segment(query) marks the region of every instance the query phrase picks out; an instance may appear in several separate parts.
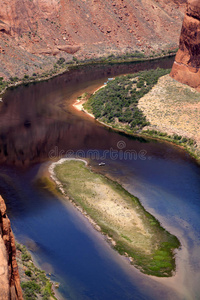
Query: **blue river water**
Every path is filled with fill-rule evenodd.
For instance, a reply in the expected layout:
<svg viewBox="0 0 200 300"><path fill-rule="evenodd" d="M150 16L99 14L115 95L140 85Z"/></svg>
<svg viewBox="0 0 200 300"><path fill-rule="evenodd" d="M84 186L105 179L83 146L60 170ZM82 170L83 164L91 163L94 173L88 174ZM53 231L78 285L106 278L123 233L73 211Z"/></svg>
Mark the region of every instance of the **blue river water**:
<svg viewBox="0 0 200 300"><path fill-rule="evenodd" d="M100 79L89 80L86 85L75 80L65 92L65 87L57 87L58 80L28 87L20 87L13 91L9 91L5 96L4 116L8 111L12 101L16 107L22 102L21 108L17 111L10 108L11 124L1 134L4 152L0 169L0 193L6 201L8 212L16 239L28 246L37 262L49 275L52 280L60 283L59 292L64 299L74 300L151 299L159 299L174 300L183 299L187 300L200 299L200 166L182 150L166 143L135 138L116 133L97 124L94 120L90 120L82 113L76 113L70 106L64 107L64 100L74 101L73 95L78 95L77 90L86 91L90 85L95 88L105 80L102 74ZM157 278L145 275L130 265L127 259L121 256L112 249L101 234L95 230L86 218L69 203L37 187L36 180L45 174L51 162L47 154L63 150L84 155L89 158L93 169L112 178L120 183L129 191L139 197L144 207L158 219L164 227L181 240L181 248L176 252L177 270L172 278ZM42 103L49 94L49 102L53 109L46 112ZM30 107L27 116L23 109L26 105L27 95L31 97ZM134 156L128 157L124 154L126 150L134 150ZM104 168L98 165L103 156L105 164ZM48 84L52 88L50 96L47 89ZM65 111L66 119L60 111ZM91 157L92 149L96 156Z"/></svg>

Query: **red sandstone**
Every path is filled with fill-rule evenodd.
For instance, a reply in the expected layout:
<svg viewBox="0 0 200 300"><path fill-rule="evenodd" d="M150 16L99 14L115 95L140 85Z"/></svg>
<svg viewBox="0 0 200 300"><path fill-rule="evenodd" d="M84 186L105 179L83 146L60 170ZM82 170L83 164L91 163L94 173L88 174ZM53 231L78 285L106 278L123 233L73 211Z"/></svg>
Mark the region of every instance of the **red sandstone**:
<svg viewBox="0 0 200 300"><path fill-rule="evenodd" d="M0 195L0 299L5 300L23 300L22 290L21 290L19 273L18 272L18 268L16 260L16 250L14 236L10 225L10 221L6 213L6 206L4 200Z"/></svg>
<svg viewBox="0 0 200 300"><path fill-rule="evenodd" d="M183 22L180 39L180 43L179 47L171 73L171 77L182 83L186 84L200 91L200 0L188 0L186 12Z"/></svg>
<svg viewBox="0 0 200 300"><path fill-rule="evenodd" d="M1 2L0 19L0 76L9 78L9 76L21 76L26 73L30 75L41 67L43 71L48 68L50 69L59 57L63 56L67 60L72 60L74 54L78 59L95 57L113 54L123 54L127 52L142 51L148 52L152 51L159 52L163 49L177 48L178 40L180 32L186 0L150 0L146 1L134 0L92 0L88 1L74 0L27 0L23 1L19 0L5 0Z"/></svg>

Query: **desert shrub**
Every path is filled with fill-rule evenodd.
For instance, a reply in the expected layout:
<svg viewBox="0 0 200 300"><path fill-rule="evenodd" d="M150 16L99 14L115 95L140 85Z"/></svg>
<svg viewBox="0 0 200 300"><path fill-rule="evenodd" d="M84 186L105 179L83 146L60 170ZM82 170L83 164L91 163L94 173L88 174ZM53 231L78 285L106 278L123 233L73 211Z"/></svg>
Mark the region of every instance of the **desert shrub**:
<svg viewBox="0 0 200 300"><path fill-rule="evenodd" d="M25 246L22 246L20 250L22 253L22 260L23 262L31 260L31 256L29 252L27 251Z"/></svg>
<svg viewBox="0 0 200 300"><path fill-rule="evenodd" d="M62 65L65 61L66 60L62 57L60 57L57 61L58 66L59 65Z"/></svg>
<svg viewBox="0 0 200 300"><path fill-rule="evenodd" d="M188 142L187 141L187 138L183 137L181 141L184 143Z"/></svg>
<svg viewBox="0 0 200 300"><path fill-rule="evenodd" d="M25 276L26 275L29 277L31 277L32 273L30 270L26 270L25 272Z"/></svg>
<svg viewBox="0 0 200 300"><path fill-rule="evenodd" d="M183 137L176 134L173 136L174 140L176 140L180 141L182 138Z"/></svg>
<svg viewBox="0 0 200 300"><path fill-rule="evenodd" d="M37 299L37 293L40 293L41 289L40 286L34 281L33 280L26 282L22 282L21 285L22 288L25 296L25 300L32 300Z"/></svg>

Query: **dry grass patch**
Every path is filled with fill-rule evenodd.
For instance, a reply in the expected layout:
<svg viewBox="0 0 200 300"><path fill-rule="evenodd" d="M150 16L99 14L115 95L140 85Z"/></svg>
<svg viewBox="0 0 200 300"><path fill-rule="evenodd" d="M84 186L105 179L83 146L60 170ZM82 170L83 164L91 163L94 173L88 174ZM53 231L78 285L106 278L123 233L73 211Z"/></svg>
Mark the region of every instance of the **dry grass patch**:
<svg viewBox="0 0 200 300"><path fill-rule="evenodd" d="M168 74L159 79L158 83L153 87L151 91L139 100L138 106L143 112L147 119L150 123L149 129L152 129L167 133L169 135L175 134L184 137L195 140L196 144L196 149L191 150L197 154L200 154L200 93L194 89L180 83L171 78Z"/></svg>

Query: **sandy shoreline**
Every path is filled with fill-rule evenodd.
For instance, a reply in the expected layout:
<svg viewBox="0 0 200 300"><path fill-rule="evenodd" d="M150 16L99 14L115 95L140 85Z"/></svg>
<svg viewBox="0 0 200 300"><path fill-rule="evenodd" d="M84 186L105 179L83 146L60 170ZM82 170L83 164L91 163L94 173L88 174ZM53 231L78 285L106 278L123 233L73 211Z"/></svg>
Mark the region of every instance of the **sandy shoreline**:
<svg viewBox="0 0 200 300"><path fill-rule="evenodd" d="M83 107L83 104L88 100L81 100L77 99L75 103L72 105L76 110L81 111L82 111L92 118L94 119L95 118L94 115L86 111Z"/></svg>
<svg viewBox="0 0 200 300"><path fill-rule="evenodd" d="M83 104L88 100L85 98L81 99L76 99L76 100L72 105L76 110L85 112L86 114L94 119L95 119L95 116L91 113L90 113L86 110L84 109ZM97 91L98 91L106 86L108 84L103 84L105 85L102 85L93 92L94 95Z"/></svg>
<svg viewBox="0 0 200 300"><path fill-rule="evenodd" d="M83 216L87 218L90 223L95 229L103 234L99 225L83 210L81 206L78 205L71 199L66 194L63 188L63 187L62 183L58 180L55 174L54 169L56 166L61 164L65 162L66 161L71 161L71 160L84 162L87 167L88 165L88 161L83 159L73 158L63 158L53 163L49 166L48 170L51 178L56 184L64 197L73 204L73 205ZM111 238L107 235L106 237L104 234L104 236L109 243L113 246L117 245L116 244L116 242ZM130 261L132 261L132 259L130 256Z"/></svg>

